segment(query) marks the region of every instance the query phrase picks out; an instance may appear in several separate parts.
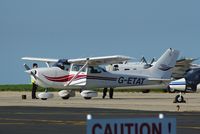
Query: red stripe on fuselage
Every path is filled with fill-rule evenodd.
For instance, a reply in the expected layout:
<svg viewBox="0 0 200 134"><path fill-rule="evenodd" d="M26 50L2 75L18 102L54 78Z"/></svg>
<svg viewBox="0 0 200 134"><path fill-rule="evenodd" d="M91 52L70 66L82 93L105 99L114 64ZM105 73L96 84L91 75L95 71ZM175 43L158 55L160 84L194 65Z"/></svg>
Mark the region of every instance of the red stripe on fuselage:
<svg viewBox="0 0 200 134"><path fill-rule="evenodd" d="M77 76L76 76L75 80L78 80L86 78L88 79L99 80L115 81L117 80L117 78L109 77L94 76L83 75L79 75ZM73 77L75 75L69 75L57 77L51 77L43 75L47 80L55 82L66 82L70 81Z"/></svg>
<svg viewBox="0 0 200 134"><path fill-rule="evenodd" d="M73 77L75 75L69 75L57 77L48 77L50 76L43 75L47 80L55 82L65 82L70 81ZM74 79L76 80L84 78L86 78L87 75L79 75Z"/></svg>

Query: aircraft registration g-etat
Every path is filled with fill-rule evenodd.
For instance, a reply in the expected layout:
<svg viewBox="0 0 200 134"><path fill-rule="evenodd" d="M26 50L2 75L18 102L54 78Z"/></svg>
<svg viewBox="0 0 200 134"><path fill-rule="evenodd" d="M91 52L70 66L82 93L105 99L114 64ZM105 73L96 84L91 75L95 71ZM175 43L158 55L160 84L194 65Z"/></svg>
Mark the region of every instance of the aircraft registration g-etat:
<svg viewBox="0 0 200 134"><path fill-rule="evenodd" d="M48 65L45 67L30 69L25 63L24 65L27 71L26 72L32 76L35 80L36 84L44 88L50 88L63 89L58 93L63 99L67 99L70 97L74 96L74 89L79 89L82 91L81 94L85 99L90 99L97 96L97 92L91 90L91 89L102 88L106 89L108 88L112 89L110 92L110 98L112 98L113 92L113 88L119 87L138 86L149 85L161 83L166 83L170 82L172 73L171 69L175 66L179 53L179 51L169 48L157 61L153 66L147 69L143 72L136 72L131 70L125 71L110 71L106 70L102 67L103 65L114 64L127 61L131 59L130 57L117 55L113 56L96 57L76 59L51 59L41 58L23 57L22 60L29 60L39 62L44 62ZM41 99L45 99L49 98L49 92L45 92L38 95Z"/></svg>
<svg viewBox="0 0 200 134"><path fill-rule="evenodd" d="M140 78L134 77L136 78L132 77L128 77L128 79L127 79L123 77L119 77L118 82L119 83L126 83L132 85L130 84L135 85L143 85L143 83L145 79L146 78Z"/></svg>

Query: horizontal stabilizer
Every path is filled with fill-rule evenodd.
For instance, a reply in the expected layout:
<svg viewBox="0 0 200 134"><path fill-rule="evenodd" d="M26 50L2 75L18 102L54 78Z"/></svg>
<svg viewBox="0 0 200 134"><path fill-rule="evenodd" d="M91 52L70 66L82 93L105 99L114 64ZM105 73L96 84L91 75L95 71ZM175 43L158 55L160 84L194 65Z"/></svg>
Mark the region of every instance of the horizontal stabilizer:
<svg viewBox="0 0 200 134"><path fill-rule="evenodd" d="M169 82L173 80L171 79L165 79L153 78L148 78L149 81L158 81Z"/></svg>

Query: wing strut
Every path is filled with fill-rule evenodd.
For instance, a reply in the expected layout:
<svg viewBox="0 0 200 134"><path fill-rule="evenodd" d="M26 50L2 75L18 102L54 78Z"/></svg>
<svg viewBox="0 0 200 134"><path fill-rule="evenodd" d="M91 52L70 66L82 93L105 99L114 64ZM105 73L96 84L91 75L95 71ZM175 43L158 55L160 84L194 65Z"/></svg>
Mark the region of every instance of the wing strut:
<svg viewBox="0 0 200 134"><path fill-rule="evenodd" d="M50 62L45 62L48 68L50 67Z"/></svg>
<svg viewBox="0 0 200 134"><path fill-rule="evenodd" d="M71 83L80 73L83 69L86 69L84 68L88 65L89 61L89 59L88 57L85 63L83 67L82 65L82 67L72 78L68 83L64 84L65 87L71 84Z"/></svg>

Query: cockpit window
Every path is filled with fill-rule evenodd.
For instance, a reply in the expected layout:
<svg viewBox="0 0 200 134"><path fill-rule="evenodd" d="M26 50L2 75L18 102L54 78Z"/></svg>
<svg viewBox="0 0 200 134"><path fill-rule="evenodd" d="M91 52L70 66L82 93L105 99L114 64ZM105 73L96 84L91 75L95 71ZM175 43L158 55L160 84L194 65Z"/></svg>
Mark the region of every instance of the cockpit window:
<svg viewBox="0 0 200 134"><path fill-rule="evenodd" d="M72 67L72 71L77 71L78 72L83 66L84 65L80 65L74 64ZM80 72L86 72L86 68L85 68Z"/></svg>
<svg viewBox="0 0 200 134"><path fill-rule="evenodd" d="M58 67L63 70L68 71L69 71L70 67L70 63L68 63L67 59L61 59L52 66L57 67Z"/></svg>
<svg viewBox="0 0 200 134"><path fill-rule="evenodd" d="M105 73L105 69L104 71L103 69L99 67L89 66L88 69L89 73L101 73L103 70Z"/></svg>

